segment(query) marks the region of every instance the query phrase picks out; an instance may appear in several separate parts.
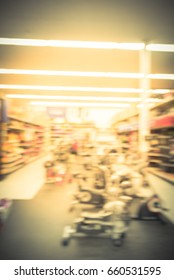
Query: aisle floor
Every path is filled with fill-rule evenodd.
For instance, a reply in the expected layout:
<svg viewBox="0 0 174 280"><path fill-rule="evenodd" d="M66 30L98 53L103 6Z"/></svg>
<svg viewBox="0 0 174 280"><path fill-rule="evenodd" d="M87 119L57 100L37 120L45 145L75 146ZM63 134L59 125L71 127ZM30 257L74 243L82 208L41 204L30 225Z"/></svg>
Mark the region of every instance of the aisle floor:
<svg viewBox="0 0 174 280"><path fill-rule="evenodd" d="M68 210L71 199L69 195L72 185L58 186L44 185L35 197L29 200L15 200L8 218L5 225L0 232L0 259L13 260L42 260L46 259L51 260L76 260L80 259L93 260L119 259L123 260L144 259L160 259L162 260L174 258L174 226L161 224L159 221L141 221L133 220L129 229L128 234L122 247L114 247L109 239L91 238L72 239L69 245L66 247L61 246L61 238L64 227L73 221L74 213L69 213Z"/></svg>

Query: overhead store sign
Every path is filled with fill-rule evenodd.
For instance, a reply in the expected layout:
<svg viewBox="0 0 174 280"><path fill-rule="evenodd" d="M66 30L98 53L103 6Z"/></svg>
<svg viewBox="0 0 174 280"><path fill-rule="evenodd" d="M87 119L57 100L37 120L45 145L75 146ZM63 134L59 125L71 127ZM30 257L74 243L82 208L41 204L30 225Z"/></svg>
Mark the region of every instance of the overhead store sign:
<svg viewBox="0 0 174 280"><path fill-rule="evenodd" d="M136 122L127 124L122 124L118 127L118 131L121 132L136 131L137 131L139 126L138 122Z"/></svg>
<svg viewBox="0 0 174 280"><path fill-rule="evenodd" d="M66 108L60 107L62 108L58 107L47 107L47 112L49 116L49 117L54 118L58 118L65 119L66 117Z"/></svg>

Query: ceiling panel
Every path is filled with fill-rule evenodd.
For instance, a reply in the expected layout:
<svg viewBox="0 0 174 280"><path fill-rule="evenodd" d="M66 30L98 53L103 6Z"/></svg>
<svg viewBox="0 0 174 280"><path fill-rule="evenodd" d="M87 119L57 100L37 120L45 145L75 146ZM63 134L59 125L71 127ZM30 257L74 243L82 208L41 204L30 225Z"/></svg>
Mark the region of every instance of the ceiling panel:
<svg viewBox="0 0 174 280"><path fill-rule="evenodd" d="M0 37L39 39L78 40L86 41L135 42L142 42L174 44L174 33L173 29L174 23L173 11L171 8L171 1L158 1L158 6L156 1L147 0L145 1L133 0L125 0L117 1L113 0L103 1L92 0L86 1L82 0L66 1L62 0L56 1L36 0L24 1L20 0L10 1L2 1L0 12ZM135 51L80 49L70 49L43 47L30 47L4 46L0 45L0 68L47 70L78 71L125 72L139 72L139 53ZM0 74L0 84L50 85L78 86L95 87L129 87L136 88L140 85L137 79L86 78L70 77L48 77L44 76L4 75ZM158 52L160 53L152 53L152 62L151 69L152 73L169 73L174 74L174 54ZM106 95L125 96L137 96L137 94L119 94L88 92L65 92L51 92L51 94L78 95L95 95L102 96ZM151 83L152 88L174 88L173 80L152 80ZM2 89L1 92L10 93L30 93L29 91ZM38 94L49 94L49 91L37 91Z"/></svg>
<svg viewBox="0 0 174 280"><path fill-rule="evenodd" d="M113 50L80 49L61 48L41 47L32 47L10 46L0 46L0 62L1 68L41 69L50 70L54 70L95 71L102 71L109 72L107 71L124 72L135 72L139 71L139 55L137 51Z"/></svg>
<svg viewBox="0 0 174 280"><path fill-rule="evenodd" d="M139 86L139 81L136 79L126 79L110 78L106 78L84 77L63 77L47 76L43 76L21 75L0 75L0 83L3 84L12 84L33 85L54 86L69 86L90 87L105 87L132 88L138 88Z"/></svg>

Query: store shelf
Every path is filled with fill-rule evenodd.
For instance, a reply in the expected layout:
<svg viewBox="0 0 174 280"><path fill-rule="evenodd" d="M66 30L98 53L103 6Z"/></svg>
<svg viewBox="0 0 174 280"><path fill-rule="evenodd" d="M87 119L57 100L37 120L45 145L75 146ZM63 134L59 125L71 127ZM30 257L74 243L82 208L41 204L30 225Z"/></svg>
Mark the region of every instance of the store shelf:
<svg viewBox="0 0 174 280"><path fill-rule="evenodd" d="M148 168L147 171L148 172L153 174L168 182L174 186L174 174L171 174L167 172L162 171L161 169L153 168Z"/></svg>
<svg viewBox="0 0 174 280"><path fill-rule="evenodd" d="M8 129L11 130L24 131L25 131L25 128L15 127L9 126Z"/></svg>
<svg viewBox="0 0 174 280"><path fill-rule="evenodd" d="M18 170L24 167L30 163L31 163L45 156L45 154L47 153L43 152L42 153L36 156L28 157L30 158L26 159L23 157L20 159L12 163L7 164L3 163L1 166L1 175L0 173L1 179L7 178L5 177L7 176L13 173L13 172Z"/></svg>
<svg viewBox="0 0 174 280"><path fill-rule="evenodd" d="M34 126L41 126L42 128L42 125L38 123L31 122L24 119L22 119L12 115L9 115L8 118L12 120L14 120L18 122L20 122Z"/></svg>
<svg viewBox="0 0 174 280"><path fill-rule="evenodd" d="M16 155L12 156L14 157L10 156L11 157L7 156L9 157L5 156L7 157L2 157L1 162L2 165L1 166L2 168L4 164L7 164L15 162L20 158L21 158L21 154L20 156Z"/></svg>
<svg viewBox="0 0 174 280"><path fill-rule="evenodd" d="M4 141L1 142L4 143L0 145L1 154L0 161L0 179L4 179L4 176L7 176L25 165L32 160L38 158L44 149L45 139L45 129L43 126L20 119L13 116L9 116L8 121L5 126L3 126Z"/></svg>
<svg viewBox="0 0 174 280"><path fill-rule="evenodd" d="M172 98L165 101L164 99L161 103L160 103L150 108L151 111L156 110L163 108L170 107L173 105L174 107L174 98Z"/></svg>
<svg viewBox="0 0 174 280"><path fill-rule="evenodd" d="M151 108L152 117L151 118L151 124L150 128L151 132L150 136L148 138L149 144L150 146L148 156L150 165L154 163L155 164L156 162L156 168L158 171L158 175L160 169L163 175L165 173L169 174L174 173L174 119L173 108L174 104L174 100L173 98L171 99L166 101ZM160 150L156 153L155 150ZM158 162L159 158L161 160ZM155 112L156 116L154 114Z"/></svg>
<svg viewBox="0 0 174 280"><path fill-rule="evenodd" d="M174 205L173 201L174 193L174 174L173 174L166 172L165 172L158 168L148 168L147 171L147 179L151 187L157 195L159 195L160 198L164 207L168 209L168 211L163 211L162 213L167 219L169 221L173 223L174 223Z"/></svg>
<svg viewBox="0 0 174 280"><path fill-rule="evenodd" d="M159 145L159 148L162 148L168 150L170 149L170 147L162 145Z"/></svg>

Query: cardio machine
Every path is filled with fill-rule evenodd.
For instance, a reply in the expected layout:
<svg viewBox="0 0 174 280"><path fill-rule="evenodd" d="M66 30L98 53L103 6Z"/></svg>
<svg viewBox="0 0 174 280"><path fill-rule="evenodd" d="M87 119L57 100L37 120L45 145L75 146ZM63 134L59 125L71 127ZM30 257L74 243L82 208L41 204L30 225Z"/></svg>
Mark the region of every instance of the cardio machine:
<svg viewBox="0 0 174 280"><path fill-rule="evenodd" d="M72 238L87 237L94 237L109 238L114 246L120 246L122 245L127 232L130 220L129 216L127 215L126 202L126 197L121 200L106 202L102 210L96 211L89 212L91 211L82 211L79 218L75 219L72 225L67 225L64 229L61 242L63 246L67 246ZM128 201L131 199L127 197Z"/></svg>

